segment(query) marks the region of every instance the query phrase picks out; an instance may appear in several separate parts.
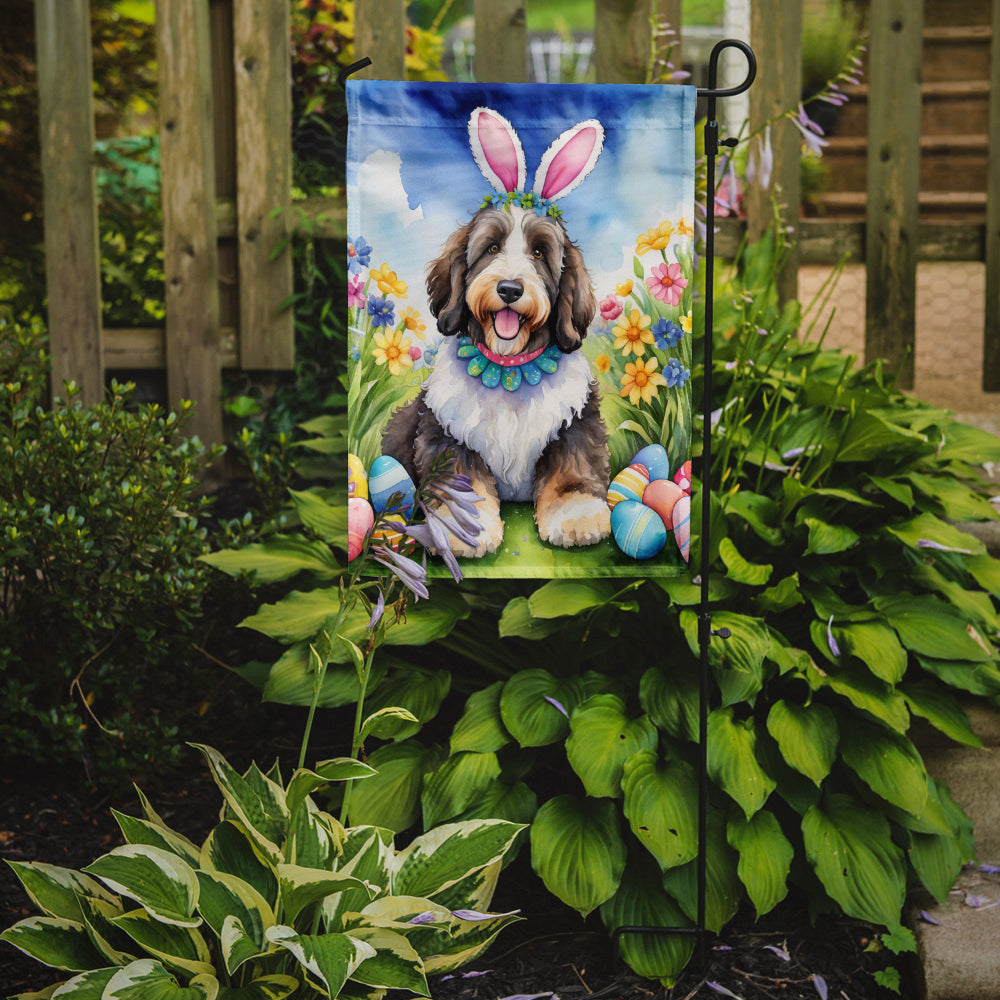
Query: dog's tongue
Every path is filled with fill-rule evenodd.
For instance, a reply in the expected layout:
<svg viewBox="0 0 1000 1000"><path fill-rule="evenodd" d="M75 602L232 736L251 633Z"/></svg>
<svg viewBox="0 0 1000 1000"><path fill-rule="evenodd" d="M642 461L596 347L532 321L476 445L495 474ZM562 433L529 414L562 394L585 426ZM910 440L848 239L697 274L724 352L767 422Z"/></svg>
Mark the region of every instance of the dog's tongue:
<svg viewBox="0 0 1000 1000"><path fill-rule="evenodd" d="M507 340L512 339L517 335L520 324L520 315L512 309L508 308L504 309L496 313L494 317L494 327L495 331L500 338Z"/></svg>

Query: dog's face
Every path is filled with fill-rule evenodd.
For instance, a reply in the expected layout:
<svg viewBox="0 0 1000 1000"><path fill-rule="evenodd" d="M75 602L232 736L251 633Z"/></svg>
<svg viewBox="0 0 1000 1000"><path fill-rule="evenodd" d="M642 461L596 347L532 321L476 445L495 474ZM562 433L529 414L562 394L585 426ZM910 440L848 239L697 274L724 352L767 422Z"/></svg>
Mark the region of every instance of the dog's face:
<svg viewBox="0 0 1000 1000"><path fill-rule="evenodd" d="M534 211L512 206L507 212L492 208L482 209L446 243L441 255L428 268L427 287L430 305L443 335L465 333L497 355L510 356L541 348L554 341L566 353L579 347L598 306L579 249L569 240L561 222L548 216L536 216Z"/></svg>

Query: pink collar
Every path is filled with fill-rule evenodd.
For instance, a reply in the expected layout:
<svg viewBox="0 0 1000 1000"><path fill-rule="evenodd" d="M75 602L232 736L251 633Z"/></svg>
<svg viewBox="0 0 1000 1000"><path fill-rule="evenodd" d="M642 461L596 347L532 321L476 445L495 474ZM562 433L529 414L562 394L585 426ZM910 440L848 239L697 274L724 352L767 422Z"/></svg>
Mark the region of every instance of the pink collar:
<svg viewBox="0 0 1000 1000"><path fill-rule="evenodd" d="M504 367L514 367L534 360L540 356L548 347L543 347L534 351L511 356L500 356L488 349L485 345L477 344L476 347L479 352L490 361Z"/></svg>

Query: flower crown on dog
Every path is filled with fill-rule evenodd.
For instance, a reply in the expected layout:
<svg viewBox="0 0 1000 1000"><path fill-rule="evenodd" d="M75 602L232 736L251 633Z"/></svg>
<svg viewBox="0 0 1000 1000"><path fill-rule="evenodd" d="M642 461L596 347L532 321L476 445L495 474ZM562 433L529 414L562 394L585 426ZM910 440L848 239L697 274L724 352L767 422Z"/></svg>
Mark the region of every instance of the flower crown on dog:
<svg viewBox="0 0 1000 1000"><path fill-rule="evenodd" d="M580 122L564 132L547 148L541 159L531 191L526 191L526 162L522 144L512 125L500 113L485 107L477 107L470 116L468 126L470 145L477 165L496 193L485 197L479 208L493 207L509 211L511 205L534 210L537 216L548 215L558 219L562 213L555 201L579 186L594 167L603 149L604 129L595 118Z"/></svg>

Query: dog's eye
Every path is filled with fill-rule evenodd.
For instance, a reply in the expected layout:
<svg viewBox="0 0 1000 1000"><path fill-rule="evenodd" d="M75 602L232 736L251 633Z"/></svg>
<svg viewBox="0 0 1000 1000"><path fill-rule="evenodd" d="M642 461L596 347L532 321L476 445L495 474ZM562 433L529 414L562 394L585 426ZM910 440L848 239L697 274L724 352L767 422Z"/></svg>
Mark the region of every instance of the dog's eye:
<svg viewBox="0 0 1000 1000"><path fill-rule="evenodd" d="M542 259L544 255L544 251L541 247L537 247L532 250L532 257L535 259Z"/></svg>
<svg viewBox="0 0 1000 1000"><path fill-rule="evenodd" d="M489 245L487 249L488 254L493 255L497 255L500 251L500 245L494 242Z"/></svg>

